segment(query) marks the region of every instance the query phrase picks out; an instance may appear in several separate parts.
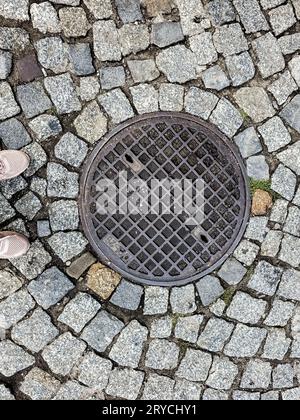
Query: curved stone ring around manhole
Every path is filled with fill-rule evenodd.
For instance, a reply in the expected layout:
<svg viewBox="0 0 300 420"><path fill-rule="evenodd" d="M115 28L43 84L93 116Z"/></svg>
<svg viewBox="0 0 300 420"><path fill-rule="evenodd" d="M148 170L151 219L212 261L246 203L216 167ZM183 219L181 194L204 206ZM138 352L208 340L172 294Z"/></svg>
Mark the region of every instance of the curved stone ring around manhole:
<svg viewBox="0 0 300 420"><path fill-rule="evenodd" d="M101 260L126 278L143 284L166 286L183 285L197 280L213 271L224 262L234 250L243 236L250 214L250 198L247 177L243 162L234 144L212 125L188 114L159 112L137 117L116 128L95 148L85 167L81 182L80 209L84 230L93 249Z"/></svg>

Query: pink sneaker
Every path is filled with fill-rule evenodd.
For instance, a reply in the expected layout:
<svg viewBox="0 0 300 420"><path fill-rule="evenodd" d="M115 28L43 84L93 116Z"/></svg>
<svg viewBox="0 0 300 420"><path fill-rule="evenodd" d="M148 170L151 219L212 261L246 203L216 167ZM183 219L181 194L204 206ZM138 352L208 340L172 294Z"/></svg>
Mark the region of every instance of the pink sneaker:
<svg viewBox="0 0 300 420"><path fill-rule="evenodd" d="M30 163L30 159L24 152L12 150L4 150L0 152L0 181L7 180L11 179L18 176L24 172L28 167Z"/></svg>
<svg viewBox="0 0 300 420"><path fill-rule="evenodd" d="M28 249L29 251L30 244L28 240L24 235L18 234L14 232L0 232L0 259L8 259L20 257L27 253Z"/></svg>

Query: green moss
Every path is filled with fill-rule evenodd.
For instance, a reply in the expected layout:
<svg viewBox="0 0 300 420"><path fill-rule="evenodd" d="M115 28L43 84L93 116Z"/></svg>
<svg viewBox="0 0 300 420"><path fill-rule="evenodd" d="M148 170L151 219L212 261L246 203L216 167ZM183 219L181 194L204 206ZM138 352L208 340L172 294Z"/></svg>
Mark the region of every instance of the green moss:
<svg viewBox="0 0 300 420"><path fill-rule="evenodd" d="M269 180L256 180L252 178L249 179L249 180L251 195L253 196L256 190L262 190L268 192L273 198L275 200L281 197L280 196L280 195L272 190L271 185L271 181Z"/></svg>
<svg viewBox="0 0 300 420"><path fill-rule="evenodd" d="M235 289L233 288L228 288L224 293L222 297L222 299L225 303L228 307L229 306L231 302L235 292Z"/></svg>

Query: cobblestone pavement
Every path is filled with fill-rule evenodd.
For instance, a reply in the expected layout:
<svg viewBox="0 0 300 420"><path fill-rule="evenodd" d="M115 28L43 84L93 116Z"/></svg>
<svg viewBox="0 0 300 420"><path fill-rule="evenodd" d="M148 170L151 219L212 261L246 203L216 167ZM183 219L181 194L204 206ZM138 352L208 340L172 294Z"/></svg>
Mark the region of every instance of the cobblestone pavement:
<svg viewBox="0 0 300 420"><path fill-rule="evenodd" d="M31 238L32 246L26 257L0 263L0 399L116 399L291 400L300 400L300 192L298 188L300 171L300 0L142 0L62 0L42 1L22 0L0 0L0 126L1 148L24 149L32 158L31 166L22 177L0 185L0 228L23 232ZM215 124L237 144L245 160L253 192L252 216L245 237L235 252L218 271L195 284L179 288L142 287L127 281L95 261L81 230L77 202L81 167L90 149L111 128L136 114L160 110L189 112Z"/></svg>

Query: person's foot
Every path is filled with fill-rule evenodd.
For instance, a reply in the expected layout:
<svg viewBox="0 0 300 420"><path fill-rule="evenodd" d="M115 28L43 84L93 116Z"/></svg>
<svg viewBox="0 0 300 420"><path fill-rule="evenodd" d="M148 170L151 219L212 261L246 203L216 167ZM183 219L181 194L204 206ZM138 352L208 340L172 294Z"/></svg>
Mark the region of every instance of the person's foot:
<svg viewBox="0 0 300 420"><path fill-rule="evenodd" d="M24 235L18 234L14 232L0 232L0 259L8 259L20 257L25 254L29 251L30 244L28 240Z"/></svg>
<svg viewBox="0 0 300 420"><path fill-rule="evenodd" d="M18 176L24 172L28 168L30 161L28 155L23 152L19 151L11 150L4 150L0 152L0 181L7 180L11 179Z"/></svg>

